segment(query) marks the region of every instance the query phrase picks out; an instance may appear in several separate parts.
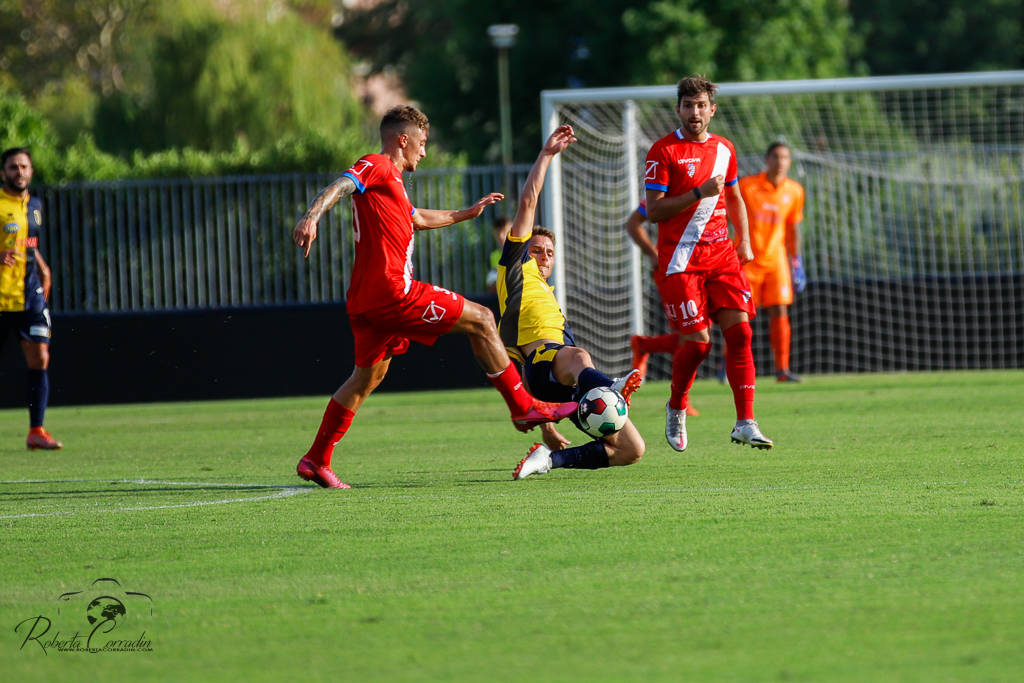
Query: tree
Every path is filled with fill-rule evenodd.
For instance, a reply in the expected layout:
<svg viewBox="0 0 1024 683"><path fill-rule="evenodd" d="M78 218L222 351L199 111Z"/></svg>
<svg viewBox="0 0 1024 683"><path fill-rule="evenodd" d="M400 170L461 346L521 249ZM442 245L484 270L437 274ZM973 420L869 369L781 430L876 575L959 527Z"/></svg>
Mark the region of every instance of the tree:
<svg viewBox="0 0 1024 683"><path fill-rule="evenodd" d="M873 74L903 74L957 72L1020 68L1024 61L1024 29L1021 24L1024 13L1024 0L944 0L938 1L912 0L896 3L875 1L852 2L852 10L857 32L871 49L865 50L861 58Z"/></svg>
<svg viewBox="0 0 1024 683"><path fill-rule="evenodd" d="M498 116L495 53L486 36L486 27L493 23L516 23L520 28L517 45L509 51L516 159L531 159L540 138L539 94L542 89L673 83L681 76L699 71L717 81L845 75L851 23L843 0L809 0L753 6L740 0L726 0L708 5L691 0L657 0L639 8L628 0L565 0L556 4L543 0L498 0L484 4L471 0L438 0L430 3L384 0L375 6L348 11L336 33L354 55L364 58L372 70L399 69L413 99L419 101L438 126L435 135L450 147L466 151L474 162L498 160Z"/></svg>

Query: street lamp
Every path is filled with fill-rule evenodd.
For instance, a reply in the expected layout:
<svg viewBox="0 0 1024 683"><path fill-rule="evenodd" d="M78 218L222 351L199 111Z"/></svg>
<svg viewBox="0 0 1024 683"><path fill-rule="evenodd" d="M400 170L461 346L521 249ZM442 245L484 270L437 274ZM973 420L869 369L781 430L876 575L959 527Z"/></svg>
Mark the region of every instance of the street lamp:
<svg viewBox="0 0 1024 683"><path fill-rule="evenodd" d="M502 161L508 177L512 163L511 120L509 90L509 78L508 51L515 43L519 28L517 24L495 24L488 27L487 32L492 44L498 51L498 74ZM506 188L507 193L511 188Z"/></svg>

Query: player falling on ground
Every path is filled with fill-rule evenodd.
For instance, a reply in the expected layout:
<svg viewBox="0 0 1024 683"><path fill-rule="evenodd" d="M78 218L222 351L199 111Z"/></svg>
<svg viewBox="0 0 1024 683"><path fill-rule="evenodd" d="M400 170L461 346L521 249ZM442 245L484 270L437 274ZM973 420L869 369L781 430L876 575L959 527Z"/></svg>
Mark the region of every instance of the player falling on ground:
<svg viewBox="0 0 1024 683"><path fill-rule="evenodd" d="M430 125L425 115L410 106L399 106L386 113L380 125L381 153L365 155L338 179L319 193L293 231L293 239L308 258L321 215L343 197L353 195L353 224L355 235L355 258L346 304L355 344L355 366L351 375L330 399L313 444L297 465L298 476L328 488L350 488L339 480L331 468L332 452L349 428L361 404L385 378L392 356L406 352L411 340L431 346L440 335L456 332L468 335L475 357L508 405L515 426L522 431L575 413L576 402L556 404L537 401L527 392L500 339L491 310L443 288L413 280L413 231L438 228L479 216L485 207L504 199L500 193L487 194L467 209L449 211L414 208L407 197L401 172L413 172L425 154Z"/></svg>
<svg viewBox="0 0 1024 683"><path fill-rule="evenodd" d="M42 228L42 205L39 199L30 195L28 189L33 177L33 167L29 149L13 148L4 151L0 157L3 187L0 191L0 213L3 217L4 229L0 236L0 348L11 331L18 334L28 369L28 403L30 426L26 439L27 449L57 450L64 445L52 437L43 426L49 393L49 346L51 335L51 320L47 304L51 287L51 272L38 247Z"/></svg>
<svg viewBox="0 0 1024 683"><path fill-rule="evenodd" d="M595 369L590 354L575 345L572 333L547 281L554 263L554 234L534 223L539 196L550 161L576 140L571 126L562 125L547 139L524 184L519 205L498 264L498 300L502 314L499 326L500 335L510 355L523 362L524 378L533 395L554 402L573 401L594 387L609 386L628 399L642 381L636 369L615 381ZM644 441L631 421L627 420L623 429L609 436L575 447L549 423L541 425L544 444L534 444L513 472L515 480L561 467L592 469L633 464L641 458L645 449Z"/></svg>
<svg viewBox="0 0 1024 683"><path fill-rule="evenodd" d="M675 331L657 336L633 335L629 338L632 354L632 367L639 370L641 378L645 377L650 353L661 353L674 354L679 345L679 335ZM658 252L651 240L646 228L647 219L646 200L641 200L638 206L628 218L626 224L626 232L652 265L652 276L658 274ZM688 416L698 416L699 412L687 400L685 411Z"/></svg>
<svg viewBox="0 0 1024 683"><path fill-rule="evenodd" d="M804 189L798 182L787 177L791 162L790 148L782 142L773 142L765 152L765 170L760 173L740 178L739 186L747 211L753 260L743 266L750 283L754 306L767 308L770 321L770 341L774 356L776 375L778 382L800 382L802 378L789 371L791 328L787 309L794 301L794 290L801 293L807 283L801 260L800 224L803 219Z"/></svg>
<svg viewBox="0 0 1024 683"><path fill-rule="evenodd" d="M700 76L682 79L678 84L676 113L682 126L654 143L646 159L645 182L648 219L658 223L658 286L666 316L680 335L681 343L674 354L671 393L666 408L666 439L673 450L684 451L688 444L684 409L698 367L712 349L709 331L712 318L721 329L726 343L727 375L733 391L737 420L731 434L732 441L758 448L772 448L773 442L762 434L754 418L753 407L756 374L751 347L751 329L749 321L755 314L748 282L740 264L752 260L745 207L739 190L735 149L730 141L707 131L717 109L714 99L717 86ZM728 221L732 221L736 234L736 246L728 238Z"/></svg>

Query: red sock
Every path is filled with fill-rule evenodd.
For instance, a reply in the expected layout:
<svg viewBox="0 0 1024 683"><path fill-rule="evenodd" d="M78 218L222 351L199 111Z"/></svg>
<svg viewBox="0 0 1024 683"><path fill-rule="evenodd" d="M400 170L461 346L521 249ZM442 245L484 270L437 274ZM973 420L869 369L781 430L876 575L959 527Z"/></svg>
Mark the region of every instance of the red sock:
<svg viewBox="0 0 1024 683"><path fill-rule="evenodd" d="M771 319L770 326L770 342L774 353L775 369L777 373L789 369L790 344L791 336L791 328L788 316L780 316Z"/></svg>
<svg viewBox="0 0 1024 683"><path fill-rule="evenodd" d="M679 343L679 334L671 333L655 336L640 336L638 343L639 351L645 353L674 353Z"/></svg>
<svg viewBox="0 0 1024 683"><path fill-rule="evenodd" d="M727 349L725 358L727 376L734 395L734 400L738 420L753 419L753 407L756 371L751 349L752 331L748 322L740 322L723 331Z"/></svg>
<svg viewBox="0 0 1024 683"><path fill-rule="evenodd" d="M528 411L533 406L533 398L526 390L516 366L510 361L508 366L502 371L495 375L488 373L487 377L503 397L513 415L520 415Z"/></svg>
<svg viewBox="0 0 1024 683"><path fill-rule="evenodd" d="M324 465L329 467L334 448L348 430L356 414L336 401L332 397L328 402L320 427L312 445L305 455L317 465Z"/></svg>
<svg viewBox="0 0 1024 683"><path fill-rule="evenodd" d="M683 410L688 403L688 394L700 365L710 352L711 348L711 342L698 342L689 340L680 344L674 354L673 361L671 391L669 405L672 409Z"/></svg>

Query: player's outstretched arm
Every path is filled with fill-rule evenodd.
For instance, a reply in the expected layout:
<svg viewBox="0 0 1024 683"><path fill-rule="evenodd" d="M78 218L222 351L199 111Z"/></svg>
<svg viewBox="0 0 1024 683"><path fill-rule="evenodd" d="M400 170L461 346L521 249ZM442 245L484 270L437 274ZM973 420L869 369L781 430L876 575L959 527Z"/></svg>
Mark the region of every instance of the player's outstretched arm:
<svg viewBox="0 0 1024 683"><path fill-rule="evenodd" d="M510 230L510 235L520 239L532 233L535 222L536 211L539 200L539 195L543 187L547 170L553 158L577 140L571 125L561 125L550 135L532 167L523 187L519 205Z"/></svg>
<svg viewBox="0 0 1024 683"><path fill-rule="evenodd" d="M412 219L416 230L424 230L445 227L466 220L478 217L486 207L498 203L504 199L504 194L493 192L483 196L475 202L472 206L465 209L451 210L416 209Z"/></svg>
<svg viewBox="0 0 1024 683"><path fill-rule="evenodd" d="M647 257L656 270L658 261L658 253L650 238L649 234L644 224L647 222L647 218L641 214L639 210L634 210L628 219L626 225L626 231L633 241Z"/></svg>
<svg viewBox="0 0 1024 683"><path fill-rule="evenodd" d="M313 242L317 238L318 222L321 216L342 198L349 196L356 190L355 184L349 177L342 176L321 190L310 205L306 213L298 222L293 231L293 241L304 251L304 257L308 257Z"/></svg>

